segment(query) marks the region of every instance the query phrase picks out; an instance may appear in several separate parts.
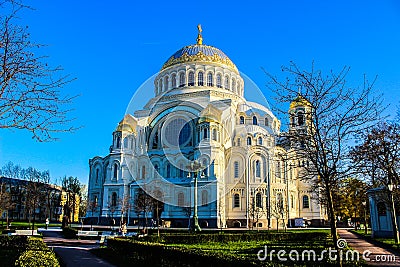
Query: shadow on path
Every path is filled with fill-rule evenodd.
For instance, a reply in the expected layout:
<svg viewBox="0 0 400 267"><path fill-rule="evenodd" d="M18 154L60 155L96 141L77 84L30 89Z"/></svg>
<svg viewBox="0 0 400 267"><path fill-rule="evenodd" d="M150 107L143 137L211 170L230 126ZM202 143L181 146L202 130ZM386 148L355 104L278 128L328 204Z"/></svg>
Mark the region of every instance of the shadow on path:
<svg viewBox="0 0 400 267"><path fill-rule="evenodd" d="M86 240L66 239L62 237L61 229L40 229L43 234L43 240L49 247L53 249L55 253L59 256L67 267L112 267L115 266L107 262L91 253L90 250L94 248L98 248L97 240Z"/></svg>
<svg viewBox="0 0 400 267"><path fill-rule="evenodd" d="M379 247L346 230L342 229L338 229L338 233L341 239L345 239L348 246L355 250L359 252L360 258L361 260L363 256L363 252L367 259L367 264L373 266L400 266L400 253L394 253L384 248ZM369 253L365 251L371 252Z"/></svg>

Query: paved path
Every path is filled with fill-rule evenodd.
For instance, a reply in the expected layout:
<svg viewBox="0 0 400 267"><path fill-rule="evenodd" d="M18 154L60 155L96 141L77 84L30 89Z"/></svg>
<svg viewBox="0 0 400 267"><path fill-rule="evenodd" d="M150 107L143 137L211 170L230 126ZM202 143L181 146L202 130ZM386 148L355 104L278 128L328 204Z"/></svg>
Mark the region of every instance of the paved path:
<svg viewBox="0 0 400 267"><path fill-rule="evenodd" d="M363 253L368 250L372 253L368 257L370 260L367 265L376 266L400 266L400 254L398 253L392 254L394 253L383 248L377 246L344 229L338 229L338 233L341 239L345 239L347 243L352 249L357 250L360 254L360 258L362 258Z"/></svg>
<svg viewBox="0 0 400 267"><path fill-rule="evenodd" d="M63 238L60 229L41 230L43 234L43 239L46 244L51 248L53 248L54 252L60 257L67 267L112 267L115 265L112 265L100 258L89 252L94 248L98 248L97 240L85 240L67 239Z"/></svg>

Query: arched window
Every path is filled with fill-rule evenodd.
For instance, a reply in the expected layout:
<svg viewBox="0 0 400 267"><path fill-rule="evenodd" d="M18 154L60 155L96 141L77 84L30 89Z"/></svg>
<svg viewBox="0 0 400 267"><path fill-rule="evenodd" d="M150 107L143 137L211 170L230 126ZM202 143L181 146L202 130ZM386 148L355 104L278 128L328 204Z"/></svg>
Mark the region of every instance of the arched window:
<svg viewBox="0 0 400 267"><path fill-rule="evenodd" d="M203 72L199 72L198 75L198 86L203 86L204 84L204 80L203 82L204 78L203 76L204 76Z"/></svg>
<svg viewBox="0 0 400 267"><path fill-rule="evenodd" d="M258 140L258 145L263 145L263 141L262 137L259 137Z"/></svg>
<svg viewBox="0 0 400 267"><path fill-rule="evenodd" d="M258 208L262 208L262 198L261 193L257 193L256 196L256 207Z"/></svg>
<svg viewBox="0 0 400 267"><path fill-rule="evenodd" d="M238 81L237 86L237 93L240 94L241 93L240 90L240 85Z"/></svg>
<svg viewBox="0 0 400 267"><path fill-rule="evenodd" d="M179 80L179 87L181 87L185 86L185 75L182 71L182 73L180 73Z"/></svg>
<svg viewBox="0 0 400 267"><path fill-rule="evenodd" d="M169 78L167 75L164 79L164 91L167 91L168 90L169 82Z"/></svg>
<svg viewBox="0 0 400 267"><path fill-rule="evenodd" d="M171 87L174 88L176 88L176 74L174 74L176 73L172 74L172 78L170 79L172 79L171 83Z"/></svg>
<svg viewBox="0 0 400 267"><path fill-rule="evenodd" d="M188 86L194 86L194 72L192 71L190 71L188 77Z"/></svg>
<svg viewBox="0 0 400 267"><path fill-rule="evenodd" d="M225 89L229 90L230 89L229 82L229 77L227 76L225 76L225 81L224 85Z"/></svg>
<svg viewBox="0 0 400 267"><path fill-rule="evenodd" d="M294 208L294 197L291 193L290 200L290 204L291 208Z"/></svg>
<svg viewBox="0 0 400 267"><path fill-rule="evenodd" d="M244 124L245 122L244 116L240 116L240 124Z"/></svg>
<svg viewBox="0 0 400 267"><path fill-rule="evenodd" d="M158 135L158 131L154 134L152 148L155 149L159 148L158 147L158 138L159 140Z"/></svg>
<svg viewBox="0 0 400 267"><path fill-rule="evenodd" d="M162 91L163 89L163 82L161 78L159 81L159 90Z"/></svg>
<svg viewBox="0 0 400 267"><path fill-rule="evenodd" d="M203 190L201 196L201 202L202 204L200 205L205 206L208 204L208 192L205 190Z"/></svg>
<svg viewBox="0 0 400 267"><path fill-rule="evenodd" d="M258 125L257 117L255 116L253 116L253 125Z"/></svg>
<svg viewBox="0 0 400 267"><path fill-rule="evenodd" d="M256 160L255 165L255 173L256 177L260 178L261 176L261 165L259 160Z"/></svg>
<svg viewBox="0 0 400 267"><path fill-rule="evenodd" d="M207 139L208 137L208 132L207 128L204 128L203 131L203 139Z"/></svg>
<svg viewBox="0 0 400 267"><path fill-rule="evenodd" d="M157 176L159 173L159 168L158 164L155 164L154 167L155 171L155 175L153 176Z"/></svg>
<svg viewBox="0 0 400 267"><path fill-rule="evenodd" d="M309 207L309 197L306 195L304 195L303 198L303 209L308 209Z"/></svg>
<svg viewBox="0 0 400 267"><path fill-rule="evenodd" d="M98 203L98 196L96 195L94 195L93 200L94 207L97 207Z"/></svg>
<svg viewBox="0 0 400 267"><path fill-rule="evenodd" d="M236 161L234 163L234 178L239 178L239 163L240 162Z"/></svg>
<svg viewBox="0 0 400 267"><path fill-rule="evenodd" d="M180 178L184 178L184 173L183 166L184 165L180 164L179 169L179 176Z"/></svg>
<svg viewBox="0 0 400 267"><path fill-rule="evenodd" d="M118 164L116 163L114 164L113 173L113 178L116 179L117 179L118 173Z"/></svg>
<svg viewBox="0 0 400 267"><path fill-rule="evenodd" d="M145 179L146 175L146 170L145 166L142 166L142 179Z"/></svg>
<svg viewBox="0 0 400 267"><path fill-rule="evenodd" d="M279 161L277 161L276 166L276 177L277 179L281 179L281 162Z"/></svg>
<svg viewBox="0 0 400 267"><path fill-rule="evenodd" d="M113 207L117 206L117 193L115 192L112 193L111 206L113 206Z"/></svg>
<svg viewBox="0 0 400 267"><path fill-rule="evenodd" d="M184 193L180 192L179 194L178 192L178 206L183 207L184 205L184 201L185 201L184 197Z"/></svg>
<svg viewBox="0 0 400 267"><path fill-rule="evenodd" d="M210 71L207 75L207 86L211 86L212 88L213 84L213 75Z"/></svg>
<svg viewBox="0 0 400 267"><path fill-rule="evenodd" d="M100 169L96 168L96 181L95 179L97 185L99 178L99 170Z"/></svg>
<svg viewBox="0 0 400 267"><path fill-rule="evenodd" d="M276 206L279 212L282 212L283 206L283 200L282 193L278 193L276 199Z"/></svg>
<svg viewBox="0 0 400 267"><path fill-rule="evenodd" d="M268 118L265 118L265 126L268 126L269 125Z"/></svg>
<svg viewBox="0 0 400 267"><path fill-rule="evenodd" d="M237 193L235 194L234 195L234 199L233 203L234 201L233 206L235 208L239 208L240 206L240 197L238 193Z"/></svg>
<svg viewBox="0 0 400 267"><path fill-rule="evenodd" d="M166 167L166 177L169 178L171 177L171 165L168 163Z"/></svg>
<svg viewBox="0 0 400 267"><path fill-rule="evenodd" d="M217 74L216 79L216 85L218 88L222 88L222 79L220 74Z"/></svg>
<svg viewBox="0 0 400 267"><path fill-rule="evenodd" d="M217 141L217 130L214 128L212 131L212 139L215 141Z"/></svg>
<svg viewBox="0 0 400 267"><path fill-rule="evenodd" d="M237 146L241 146L241 139L239 137L237 140Z"/></svg>
<svg viewBox="0 0 400 267"><path fill-rule="evenodd" d="M304 125L304 116L303 112L299 111L297 114L298 125L300 126Z"/></svg>
<svg viewBox="0 0 400 267"><path fill-rule="evenodd" d="M235 83L235 81L232 77L232 91L234 91L236 86Z"/></svg>
<svg viewBox="0 0 400 267"><path fill-rule="evenodd" d="M252 143L251 137L247 137L247 145L251 145Z"/></svg>
<svg viewBox="0 0 400 267"><path fill-rule="evenodd" d="M121 138L118 136L116 140L116 148L118 148L118 150L121 146Z"/></svg>

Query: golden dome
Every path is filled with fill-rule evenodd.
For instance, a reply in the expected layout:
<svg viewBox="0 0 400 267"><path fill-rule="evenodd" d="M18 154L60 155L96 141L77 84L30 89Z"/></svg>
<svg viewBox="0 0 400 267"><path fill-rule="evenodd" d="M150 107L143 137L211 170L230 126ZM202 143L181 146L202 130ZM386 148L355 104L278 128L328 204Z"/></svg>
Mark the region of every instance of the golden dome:
<svg viewBox="0 0 400 267"><path fill-rule="evenodd" d="M298 107L306 107L306 106L310 107L311 105L311 103L305 98L301 95L299 94L290 104L290 109L294 109Z"/></svg>
<svg viewBox="0 0 400 267"><path fill-rule="evenodd" d="M161 71L173 65L184 63L198 62L203 63L214 63L226 66L232 70L236 73L238 73L238 70L234 63L226 56L226 54L219 49L212 46L205 45L197 43L197 44L186 46L179 50L170 57L164 64L161 69Z"/></svg>
<svg viewBox="0 0 400 267"><path fill-rule="evenodd" d="M124 116L124 117L119 123L116 129L116 131L119 131L132 132L136 133L136 129L137 123L135 119L135 118L128 114Z"/></svg>

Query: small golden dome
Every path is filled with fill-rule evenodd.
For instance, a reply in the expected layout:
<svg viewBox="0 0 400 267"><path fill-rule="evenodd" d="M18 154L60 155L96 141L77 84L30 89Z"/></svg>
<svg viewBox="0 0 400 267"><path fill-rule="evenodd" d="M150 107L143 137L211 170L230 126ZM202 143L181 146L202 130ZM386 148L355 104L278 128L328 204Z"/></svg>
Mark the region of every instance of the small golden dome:
<svg viewBox="0 0 400 267"><path fill-rule="evenodd" d="M290 109L294 109L298 107L306 107L306 106L310 107L311 105L311 103L305 98L301 95L299 94L290 104Z"/></svg>
<svg viewBox="0 0 400 267"><path fill-rule="evenodd" d="M124 116L124 117L119 123L116 129L116 131L123 131L132 133L132 132L136 133L136 129L137 123L135 119L135 118L128 114Z"/></svg>

